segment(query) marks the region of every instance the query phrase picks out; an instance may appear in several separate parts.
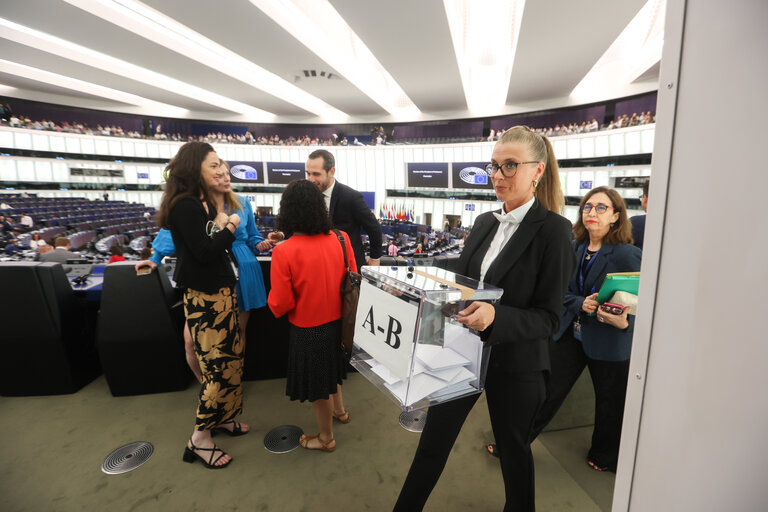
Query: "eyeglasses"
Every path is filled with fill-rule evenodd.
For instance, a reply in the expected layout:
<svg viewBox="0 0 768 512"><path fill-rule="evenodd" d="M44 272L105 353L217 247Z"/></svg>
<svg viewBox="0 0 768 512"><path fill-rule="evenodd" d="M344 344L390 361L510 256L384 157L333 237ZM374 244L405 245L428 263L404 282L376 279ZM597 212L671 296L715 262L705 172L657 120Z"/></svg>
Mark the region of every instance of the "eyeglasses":
<svg viewBox="0 0 768 512"><path fill-rule="evenodd" d="M613 207L602 204L593 205L588 203L583 205L582 210L583 213L587 214L591 211L593 207L598 214L603 214L609 209L614 209Z"/></svg>
<svg viewBox="0 0 768 512"><path fill-rule="evenodd" d="M486 166L485 169L488 175L491 176L497 171L501 170L503 176L508 178L514 176L519 165L530 164L538 164L538 161L522 162L518 163L516 162L510 161L500 165L495 163L491 163Z"/></svg>

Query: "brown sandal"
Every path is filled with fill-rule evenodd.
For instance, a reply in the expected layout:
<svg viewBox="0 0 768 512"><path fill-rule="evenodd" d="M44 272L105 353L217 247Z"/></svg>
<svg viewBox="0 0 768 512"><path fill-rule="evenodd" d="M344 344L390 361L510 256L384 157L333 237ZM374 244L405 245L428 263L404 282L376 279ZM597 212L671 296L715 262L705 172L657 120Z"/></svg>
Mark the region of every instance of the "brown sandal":
<svg viewBox="0 0 768 512"><path fill-rule="evenodd" d="M314 450L320 450L326 452L333 452L336 448L336 444L333 438L326 442L322 441L319 436L320 434L313 435L309 435L303 434L300 438L299 442L302 447L307 449ZM321 446L314 448L309 446L309 441L314 440L312 439L317 439Z"/></svg>
<svg viewBox="0 0 768 512"><path fill-rule="evenodd" d="M341 413L336 413L334 410L333 415L333 417L338 421L343 424L347 424L349 423L351 419L349 414L346 410Z"/></svg>

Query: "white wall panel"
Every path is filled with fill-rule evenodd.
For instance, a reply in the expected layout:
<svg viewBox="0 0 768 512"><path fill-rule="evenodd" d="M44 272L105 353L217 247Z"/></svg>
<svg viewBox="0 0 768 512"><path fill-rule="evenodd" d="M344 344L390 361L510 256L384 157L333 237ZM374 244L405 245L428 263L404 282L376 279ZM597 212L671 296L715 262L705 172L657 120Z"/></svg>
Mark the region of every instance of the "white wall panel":
<svg viewBox="0 0 768 512"><path fill-rule="evenodd" d="M34 162L30 159L25 159L17 161L17 172L19 181L35 181Z"/></svg>
<svg viewBox="0 0 768 512"><path fill-rule="evenodd" d="M31 133L16 132L14 138L15 148L20 149L32 149L32 142Z"/></svg>
<svg viewBox="0 0 768 512"><path fill-rule="evenodd" d="M37 160L34 162L35 168L35 173L37 181L46 182L53 182L53 175L51 161L49 160Z"/></svg>
<svg viewBox="0 0 768 512"><path fill-rule="evenodd" d="M14 148L14 132L6 130L0 130L0 147L7 148Z"/></svg>
<svg viewBox="0 0 768 512"><path fill-rule="evenodd" d="M102 138L90 139L93 141L95 153L101 155L109 155L110 153L109 145L109 141Z"/></svg>
<svg viewBox="0 0 768 512"><path fill-rule="evenodd" d="M12 159L8 158L0 158L0 180L5 181L16 181L17 179L16 161Z"/></svg>
<svg viewBox="0 0 768 512"><path fill-rule="evenodd" d="M42 151L47 151L50 149L49 138L47 134L34 134L32 137L32 145L35 150Z"/></svg>

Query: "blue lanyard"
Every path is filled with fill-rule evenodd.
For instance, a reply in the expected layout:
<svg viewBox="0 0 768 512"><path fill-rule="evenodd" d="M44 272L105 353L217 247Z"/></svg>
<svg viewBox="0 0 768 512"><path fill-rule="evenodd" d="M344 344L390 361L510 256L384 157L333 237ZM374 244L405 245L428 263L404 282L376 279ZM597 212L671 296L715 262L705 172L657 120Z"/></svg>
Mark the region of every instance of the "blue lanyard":
<svg viewBox="0 0 768 512"><path fill-rule="evenodd" d="M585 276L587 275L599 252L599 250L595 252L587 263L586 268L584 268L584 262L587 254L588 244L586 244L584 252L582 258L580 267L579 280L579 285L580 293L584 294L584 286Z"/></svg>

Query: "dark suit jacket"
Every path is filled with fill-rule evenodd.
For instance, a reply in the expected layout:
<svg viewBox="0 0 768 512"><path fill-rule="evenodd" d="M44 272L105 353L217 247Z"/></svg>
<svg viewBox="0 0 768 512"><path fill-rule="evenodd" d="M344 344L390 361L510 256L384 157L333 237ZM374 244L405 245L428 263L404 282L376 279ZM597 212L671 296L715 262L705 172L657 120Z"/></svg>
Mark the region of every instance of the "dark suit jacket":
<svg viewBox="0 0 768 512"><path fill-rule="evenodd" d="M349 235L358 269L366 263L361 237L361 227L369 237L370 245L370 258L379 259L382 254L382 232L381 227L360 193L336 180L331 197L329 213L334 228L342 230Z"/></svg>
<svg viewBox="0 0 768 512"><path fill-rule="evenodd" d="M643 249L644 233L645 227L646 215L636 215L629 219L631 224L632 230L632 235L634 242L634 246L635 246L642 250Z"/></svg>
<svg viewBox="0 0 768 512"><path fill-rule="evenodd" d="M485 282L504 288L504 294L496 306L495 319L491 326L481 333L481 338L492 347L491 363L511 372L545 370L550 368L548 348L549 341L558 330L562 307L563 295L575 267L575 259L571 244L571 223L566 219L546 209L536 200L516 231L486 273ZM478 279L482 260L500 224L489 211L479 216L466 242L457 266L457 273Z"/></svg>
<svg viewBox="0 0 768 512"><path fill-rule="evenodd" d="M53 250L43 254L39 256L39 261L44 262L55 262L65 264L67 260L78 259L82 258L82 255L64 249L60 249L54 248Z"/></svg>
<svg viewBox="0 0 768 512"><path fill-rule="evenodd" d="M586 355L592 359L607 361L624 361L630 358L634 321L634 315L628 315L629 328L621 330L607 324L599 323L596 316L589 316L580 310L586 296L598 291L608 273L621 272L635 272L640 270L642 252L638 248L628 244L609 245L603 244L585 278L583 294L579 289L579 268L574 272L565 295L563 316L560 329L554 339L559 339L566 330L571 327L578 314L581 323L582 343ZM578 268L581 262L588 241L573 244Z"/></svg>

